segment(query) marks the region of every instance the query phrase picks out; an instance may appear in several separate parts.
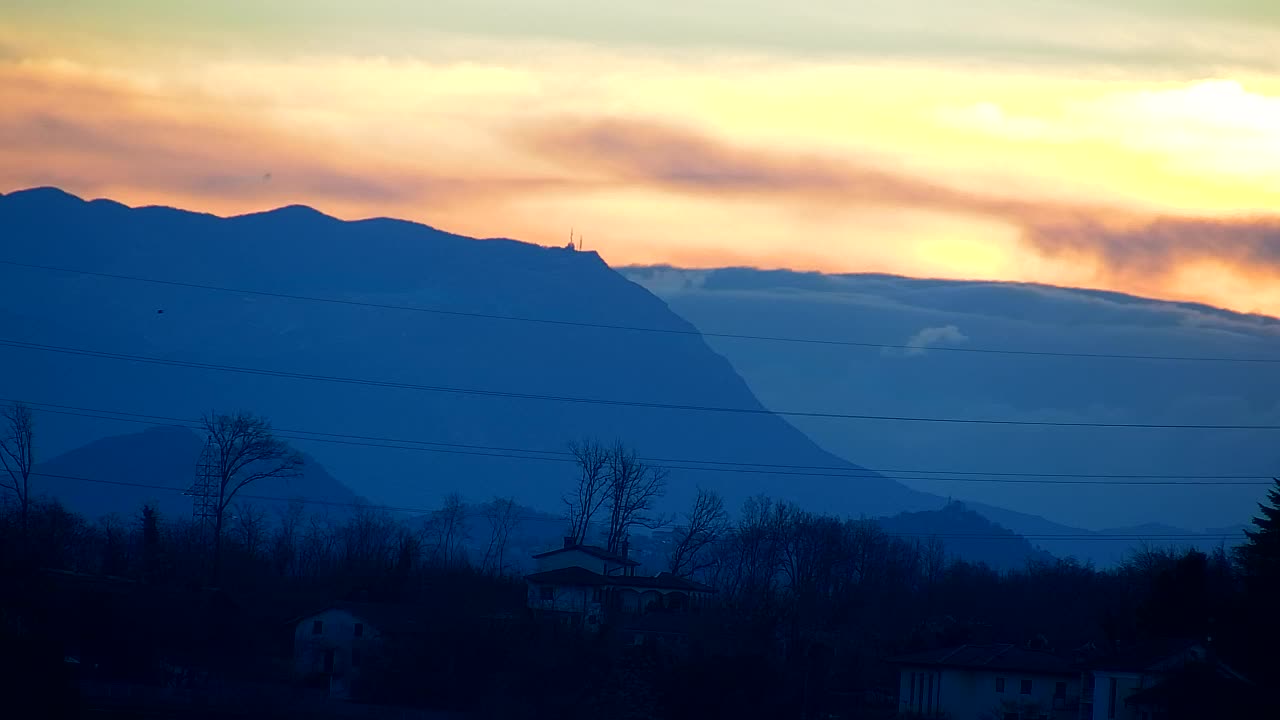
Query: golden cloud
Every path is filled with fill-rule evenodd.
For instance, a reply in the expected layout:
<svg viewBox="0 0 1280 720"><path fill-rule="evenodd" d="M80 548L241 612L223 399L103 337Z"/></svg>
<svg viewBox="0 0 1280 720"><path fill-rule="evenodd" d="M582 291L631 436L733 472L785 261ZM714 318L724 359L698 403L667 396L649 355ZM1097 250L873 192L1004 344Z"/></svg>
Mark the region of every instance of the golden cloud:
<svg viewBox="0 0 1280 720"><path fill-rule="evenodd" d="M606 181L659 187L674 191L715 195L743 194L808 204L817 203L843 206L877 205L984 217L1016 226L1026 246L1044 256L1098 265L1100 278L1148 281L1175 276L1189 263L1212 262L1245 276L1280 274L1280 216L1231 219L1148 215L1128 209L978 193L883 169L829 159L732 146L669 124L617 119L591 120L563 120L522 135L522 141L573 170L582 170Z"/></svg>

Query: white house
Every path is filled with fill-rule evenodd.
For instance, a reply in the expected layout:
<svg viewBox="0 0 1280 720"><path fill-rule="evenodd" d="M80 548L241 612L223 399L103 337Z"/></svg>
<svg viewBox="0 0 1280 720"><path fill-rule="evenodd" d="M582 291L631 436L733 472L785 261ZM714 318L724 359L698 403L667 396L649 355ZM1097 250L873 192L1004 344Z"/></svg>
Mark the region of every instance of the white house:
<svg viewBox="0 0 1280 720"><path fill-rule="evenodd" d="M1149 642L1120 650L1092 662L1084 680L1084 694L1080 716L1081 720L1157 720L1167 711L1173 683L1186 683L1193 677L1204 685L1206 692L1225 694L1244 692L1251 684L1238 673L1214 657L1204 643L1184 641ZM1190 668L1202 670L1177 680L1172 677ZM1224 696L1222 705L1230 698Z"/></svg>
<svg viewBox="0 0 1280 720"><path fill-rule="evenodd" d="M1029 649L1007 644L986 644L938 649L894 658L900 673L899 712L907 718L949 718L958 720L1077 720L1082 674L1072 661L1049 652Z"/></svg>
<svg viewBox="0 0 1280 720"><path fill-rule="evenodd" d="M554 617L571 626L597 631L612 616L636 616L652 611L684 613L704 601L715 590L706 585L667 573L650 576L634 574L638 562L596 546L577 544L567 537L563 547L534 556L539 570L527 576L528 589L527 604L538 615Z"/></svg>
<svg viewBox="0 0 1280 720"><path fill-rule="evenodd" d="M300 677L318 678L327 684L331 696L341 698L349 697L352 683L371 656L377 652L379 642L390 637L424 632L424 625L419 619L420 612L410 607L369 603L342 603L297 619L294 632L294 671Z"/></svg>

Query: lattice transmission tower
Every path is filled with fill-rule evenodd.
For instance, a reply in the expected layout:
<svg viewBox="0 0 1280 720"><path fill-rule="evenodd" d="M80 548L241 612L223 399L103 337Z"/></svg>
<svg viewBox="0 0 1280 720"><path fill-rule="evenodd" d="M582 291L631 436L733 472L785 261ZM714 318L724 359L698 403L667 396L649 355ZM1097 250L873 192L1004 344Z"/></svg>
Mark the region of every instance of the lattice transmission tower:
<svg viewBox="0 0 1280 720"><path fill-rule="evenodd" d="M192 519L206 537L210 533L215 522L218 510L220 479L218 471L218 449L212 438L207 438L196 467L193 485L188 493L192 498Z"/></svg>

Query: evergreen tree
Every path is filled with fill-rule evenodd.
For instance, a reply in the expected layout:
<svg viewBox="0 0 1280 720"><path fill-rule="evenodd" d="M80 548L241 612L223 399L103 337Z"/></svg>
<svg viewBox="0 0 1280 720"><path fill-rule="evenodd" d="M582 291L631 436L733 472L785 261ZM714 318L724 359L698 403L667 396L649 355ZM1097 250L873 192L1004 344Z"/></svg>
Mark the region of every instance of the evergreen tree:
<svg viewBox="0 0 1280 720"><path fill-rule="evenodd" d="M1241 570L1245 591L1236 621L1236 634L1242 642L1246 664L1253 673L1255 679L1280 679L1280 661L1273 650L1280 641L1280 621L1275 613L1280 601L1280 479L1275 486L1268 493L1268 503L1259 505L1261 513L1252 520L1256 530L1246 530L1247 541L1236 549L1236 559Z"/></svg>
<svg viewBox="0 0 1280 720"><path fill-rule="evenodd" d="M1269 490L1266 503L1259 503L1261 514L1253 518L1252 522L1256 529L1244 531L1248 540L1236 550L1237 560L1250 587L1257 590L1269 589L1274 590L1280 577L1280 479L1276 479L1276 487Z"/></svg>

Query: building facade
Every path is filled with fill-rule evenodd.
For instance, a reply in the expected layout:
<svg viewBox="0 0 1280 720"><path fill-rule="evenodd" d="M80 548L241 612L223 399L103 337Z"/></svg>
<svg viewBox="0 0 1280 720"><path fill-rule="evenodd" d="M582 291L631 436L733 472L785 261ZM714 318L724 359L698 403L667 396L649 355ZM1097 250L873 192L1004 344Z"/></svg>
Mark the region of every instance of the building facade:
<svg viewBox="0 0 1280 720"><path fill-rule="evenodd" d="M539 616L556 619L570 626L596 631L609 622L653 613L688 614L704 602L715 591L708 586L667 573L650 576L636 574L637 563L623 555L616 554L599 547L575 543L567 537L563 547L534 556L539 569L526 577L528 607Z"/></svg>
<svg viewBox="0 0 1280 720"><path fill-rule="evenodd" d="M903 656L893 660L899 666L899 711L904 717L986 720L1077 720L1081 687L1081 674L1071 661L1046 651L1028 649L1006 644L966 645Z"/></svg>

